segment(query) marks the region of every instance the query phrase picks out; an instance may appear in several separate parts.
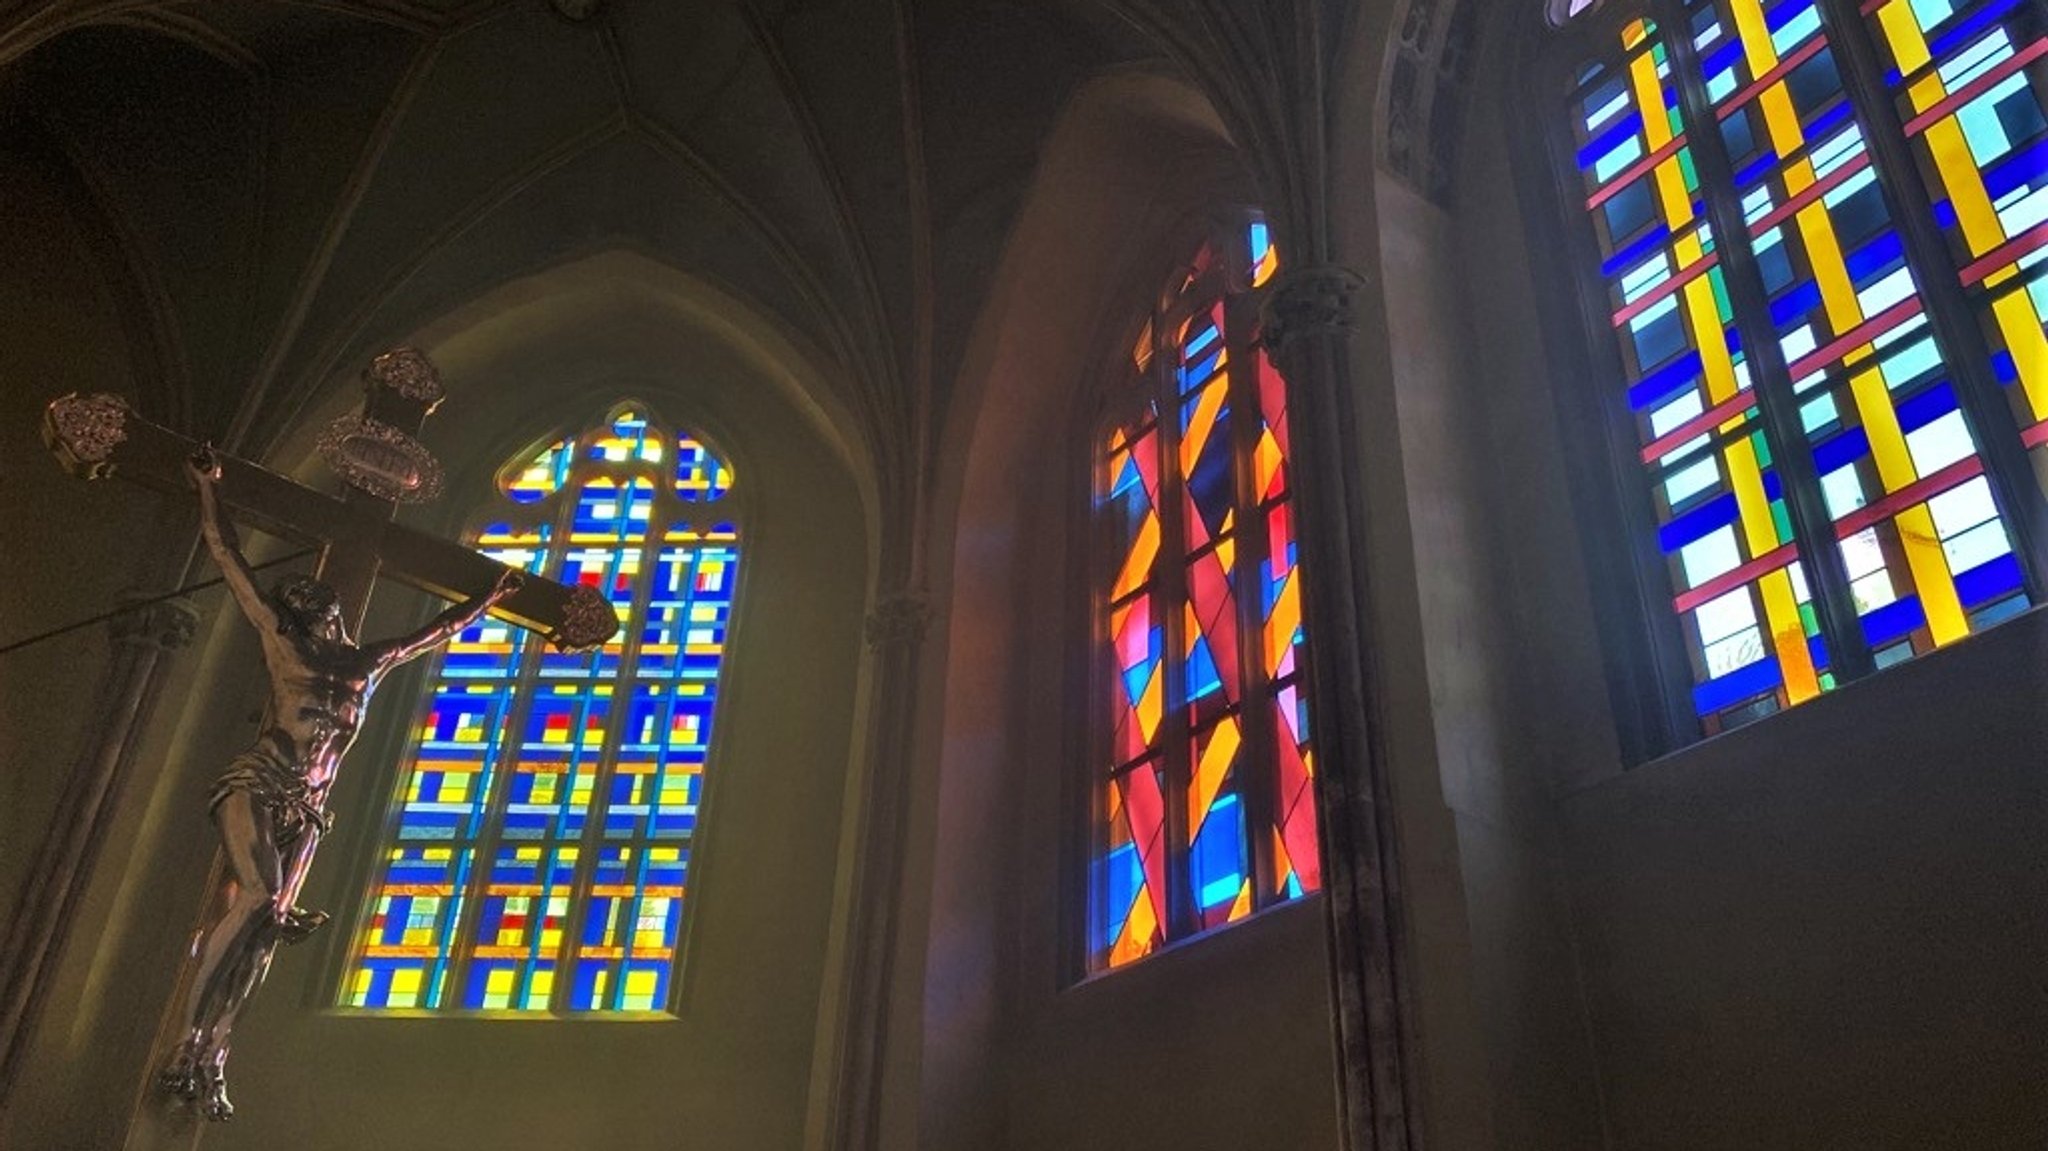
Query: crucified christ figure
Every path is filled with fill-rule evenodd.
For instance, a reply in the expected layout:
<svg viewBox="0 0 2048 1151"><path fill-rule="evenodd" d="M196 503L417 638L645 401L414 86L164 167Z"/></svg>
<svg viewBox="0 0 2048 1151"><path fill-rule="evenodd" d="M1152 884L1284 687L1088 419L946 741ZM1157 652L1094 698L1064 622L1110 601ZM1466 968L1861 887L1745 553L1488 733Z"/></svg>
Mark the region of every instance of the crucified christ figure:
<svg viewBox="0 0 2048 1151"><path fill-rule="evenodd" d="M212 816L230 872L224 909L204 929L197 943L195 976L181 1012L180 1039L158 1079L162 1088L198 1103L206 1117L220 1121L233 1115L223 1078L230 1033L239 1010L267 974L277 942L297 943L326 922L328 915L295 904L319 841L332 825L324 806L339 764L360 729L368 702L384 674L452 639L523 584L519 572L504 570L490 591L451 608L414 634L361 646L347 633L337 592L308 576L287 577L268 597L259 588L218 503L219 459L204 449L189 460L202 511L202 535L242 612L259 632L271 690L267 723L252 745L233 760L209 793Z"/></svg>

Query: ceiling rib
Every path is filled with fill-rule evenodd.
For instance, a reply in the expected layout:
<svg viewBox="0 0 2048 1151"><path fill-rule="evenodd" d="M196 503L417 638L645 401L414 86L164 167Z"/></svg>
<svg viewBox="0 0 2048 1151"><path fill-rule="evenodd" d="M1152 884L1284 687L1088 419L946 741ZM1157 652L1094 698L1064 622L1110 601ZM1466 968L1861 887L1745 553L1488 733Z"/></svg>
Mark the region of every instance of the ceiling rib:
<svg viewBox="0 0 2048 1151"><path fill-rule="evenodd" d="M561 141L470 202L393 269L380 287L369 293L327 339L278 404L270 405L284 410L282 417L263 421L261 441L255 444L259 456L275 447L274 439L280 430L294 425L320 383L333 373L341 357L360 338L383 305L424 267L436 252L536 182L566 166L579 156L624 132L625 117L614 114ZM258 440L253 425L248 441Z"/></svg>
<svg viewBox="0 0 2048 1151"><path fill-rule="evenodd" d="M370 133L344 186L340 189L316 247L302 269L289 306L269 340L224 440L229 448L238 447L254 423L254 414L260 410L273 388L354 217L381 164L396 131L440 54L440 42L430 40L418 49L393 90L378 121Z"/></svg>
<svg viewBox="0 0 2048 1151"><path fill-rule="evenodd" d="M773 32L751 0L741 0L739 13L754 45L766 61L780 93L800 130L810 162L826 189L833 211L835 230L854 270L865 323L860 333L873 359L872 370L886 380L896 374L895 350L888 336L888 312L869 245L860 229L841 172L831 156L810 105Z"/></svg>

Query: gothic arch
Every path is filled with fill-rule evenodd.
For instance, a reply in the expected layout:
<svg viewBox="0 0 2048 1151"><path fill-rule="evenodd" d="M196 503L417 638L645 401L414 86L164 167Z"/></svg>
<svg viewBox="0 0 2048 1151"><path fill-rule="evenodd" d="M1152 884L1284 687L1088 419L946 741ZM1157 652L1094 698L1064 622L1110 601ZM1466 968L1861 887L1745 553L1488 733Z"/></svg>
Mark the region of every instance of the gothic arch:
<svg viewBox="0 0 2048 1151"><path fill-rule="evenodd" d="M1332 1139L1319 913L1286 907L1250 931L1231 932L1101 982L1067 989L1056 942L1083 911L1061 898L1067 775L1081 749L1061 736L1081 720L1073 644L1087 627L1078 525L1088 497L1085 461L1103 388L1128 352L1136 327L1204 212L1257 199L1240 158L1209 105L1181 81L1137 71L1101 76L1077 93L1052 136L969 348L960 396L942 440L935 554L945 556L947 612L932 641L945 657L928 670L923 690L944 703L917 780L903 962L896 993L918 1005L898 1018L923 1067L915 1103L898 1095L895 1121L937 1147L993 1144L990 1125L1006 1114L1012 1146L1052 1146L1144 1125L1145 1141L1235 1144L1234 1117L1179 1102L1172 1113L1144 1106L1138 1077L1173 1075L1164 1063L1142 1071L1119 1062L1116 1052L1138 1044L1152 1055L1177 1047L1198 1062L1222 1044L1270 1045L1295 1082L1242 1142L1311 1144ZM1205 1023L1174 1015L1162 996L1215 986L1220 1016ZM1226 1041L1208 1026L1238 1032Z"/></svg>

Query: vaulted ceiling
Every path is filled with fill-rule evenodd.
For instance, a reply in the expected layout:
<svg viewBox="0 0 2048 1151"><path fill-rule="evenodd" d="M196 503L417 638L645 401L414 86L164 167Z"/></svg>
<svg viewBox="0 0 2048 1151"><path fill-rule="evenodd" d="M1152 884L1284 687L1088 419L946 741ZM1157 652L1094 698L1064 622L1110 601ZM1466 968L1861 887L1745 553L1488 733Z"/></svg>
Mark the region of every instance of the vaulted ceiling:
<svg viewBox="0 0 2048 1151"><path fill-rule="evenodd" d="M301 0L223 0L178 4L63 0L0 7L0 142L59 165L98 216L124 273L159 318L149 334L166 413L199 432L261 447L320 386L382 344L507 280L589 252L620 246L645 251L763 312L818 354L866 436L927 419L976 314L1045 135L1074 84L1103 68L1150 62L1148 42L1088 0Z"/></svg>

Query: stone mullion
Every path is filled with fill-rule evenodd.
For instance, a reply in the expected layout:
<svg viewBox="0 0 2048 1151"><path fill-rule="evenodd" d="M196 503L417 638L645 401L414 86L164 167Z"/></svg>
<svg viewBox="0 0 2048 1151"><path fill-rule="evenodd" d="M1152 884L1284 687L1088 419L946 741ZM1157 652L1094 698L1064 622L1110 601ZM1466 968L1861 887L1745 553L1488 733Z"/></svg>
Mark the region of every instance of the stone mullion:
<svg viewBox="0 0 2048 1151"><path fill-rule="evenodd" d="M1845 561L1802 427L1800 405L1772 316L1748 225L1736 191L1733 165L1703 83L1700 62L1689 32L1690 20L1681 0L1651 0L1678 102L1686 148L1694 160L1705 221L1710 224L1752 384L1751 393L1761 414L1757 422L1780 478L1793 537L1829 658L1829 670L1840 683L1859 678L1875 670L1871 652L1855 606ZM1695 339L1718 338L1718 332L1695 333Z"/></svg>
<svg viewBox="0 0 2048 1151"><path fill-rule="evenodd" d="M480 926L485 887L489 885L494 856L504 840L502 833L511 790L510 781L523 756L523 732L541 683L538 666L544 654L539 636L522 640L520 658L510 677L512 703L506 710L499 761L489 771L477 835L471 842L471 869L456 890L458 920L446 952L447 982L436 1011L460 1011L471 975L471 956ZM575 437L567 449L573 457L565 484L554 494L553 534L536 545L541 555L540 574L553 578L553 573L566 564L584 470L576 463L601 431L591 431Z"/></svg>
<svg viewBox="0 0 2048 1151"><path fill-rule="evenodd" d="M1277 828L1277 737L1273 703L1276 693L1265 667L1264 572L1269 542L1257 479L1256 458L1264 422L1255 366L1255 301L1243 296L1226 297L1225 310L1233 446L1234 492L1238 522L1235 570L1231 572L1239 633L1239 689L1240 725L1243 741L1237 768L1238 785L1244 810L1254 910L1277 903L1273 843Z"/></svg>
<svg viewBox="0 0 2048 1151"><path fill-rule="evenodd" d="M1155 604L1163 606L1162 710L1157 768L1163 775L1166 921L1161 925L1163 940L1168 943L1189 937L1198 930L1199 919L1187 869L1190 835L1187 799L1194 771L1186 685L1186 618L1189 608L1185 485L1180 461L1182 405L1179 371L1183 341L1177 331L1180 320L1178 308L1174 319L1162 326L1162 348L1154 357L1155 395L1161 396L1154 440L1160 457L1158 491L1161 543L1153 577Z"/></svg>
<svg viewBox="0 0 2048 1151"><path fill-rule="evenodd" d="M570 985L567 966L576 949L579 928L590 913L597 857L607 842L603 826L610 807L609 793L624 735L653 584L653 576L670 523L680 519L679 501L663 472L653 470L647 531L640 545L640 571L633 586L629 609L625 613L618 673L611 676L596 674L600 656L594 652L592 683L609 682L613 691L605 736L593 773L592 790L564 914L563 938L555 954L555 975L549 998L550 1012L563 1015ZM649 469L635 466L614 471L621 495L620 514L631 533L632 481ZM634 546L628 537L615 542L615 563L622 564ZM623 844L644 854L640 836L634 835ZM664 431L664 442L669 452L675 451L675 436ZM625 958L621 959L618 977L622 988L625 975ZM544 924L546 907L540 908Z"/></svg>

